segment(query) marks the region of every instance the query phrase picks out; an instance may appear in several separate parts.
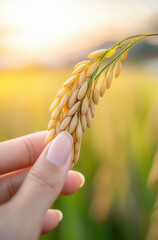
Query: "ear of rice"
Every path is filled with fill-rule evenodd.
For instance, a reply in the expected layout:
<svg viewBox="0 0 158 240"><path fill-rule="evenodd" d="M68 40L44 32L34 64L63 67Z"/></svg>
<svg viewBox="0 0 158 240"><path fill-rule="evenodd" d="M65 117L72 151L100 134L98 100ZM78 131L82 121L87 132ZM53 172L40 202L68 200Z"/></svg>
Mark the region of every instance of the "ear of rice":
<svg viewBox="0 0 158 240"><path fill-rule="evenodd" d="M77 76L75 75L73 76L71 76L63 85L63 87L68 87L72 85L76 80Z"/></svg>
<svg viewBox="0 0 158 240"><path fill-rule="evenodd" d="M82 131L85 132L87 128L87 123L85 114L81 114L81 121Z"/></svg>
<svg viewBox="0 0 158 240"><path fill-rule="evenodd" d="M107 82L107 88L108 90L111 86L113 77L113 72L114 71L110 70L107 75L107 80L106 78Z"/></svg>
<svg viewBox="0 0 158 240"><path fill-rule="evenodd" d="M48 126L48 130L50 130L56 125L57 119L53 120L51 119L49 122Z"/></svg>
<svg viewBox="0 0 158 240"><path fill-rule="evenodd" d="M109 51L108 53L107 51L106 58L108 58L114 55L117 49L116 47L110 50Z"/></svg>
<svg viewBox="0 0 158 240"><path fill-rule="evenodd" d="M78 82L78 86L82 85L84 81L85 83L86 80L86 76L85 71L82 71L80 74Z"/></svg>
<svg viewBox="0 0 158 240"><path fill-rule="evenodd" d="M60 126L60 131L62 131L66 129L69 125L70 121L71 121L72 117L69 116L65 118L64 119L62 122Z"/></svg>
<svg viewBox="0 0 158 240"><path fill-rule="evenodd" d="M88 109L89 102L88 101L88 97L86 96L83 101L82 103L81 110L82 114L86 114L86 113Z"/></svg>
<svg viewBox="0 0 158 240"><path fill-rule="evenodd" d="M68 104L68 108L71 108L73 106L77 99L79 89L76 89L76 91L72 93L72 94L69 99Z"/></svg>
<svg viewBox="0 0 158 240"><path fill-rule="evenodd" d="M100 49L102 50L98 50L93 52L88 55L88 58L93 59L93 58L97 58L101 56L107 52L107 49Z"/></svg>
<svg viewBox="0 0 158 240"><path fill-rule="evenodd" d="M90 107L89 107L86 114L87 126L89 128L90 128L92 121L92 117Z"/></svg>
<svg viewBox="0 0 158 240"><path fill-rule="evenodd" d="M58 120L56 124L56 130L55 128L56 131L57 136L58 135L60 131L60 121Z"/></svg>
<svg viewBox="0 0 158 240"><path fill-rule="evenodd" d="M116 63L114 75L116 79L120 74L121 70L121 61L119 59L117 63Z"/></svg>
<svg viewBox="0 0 158 240"><path fill-rule="evenodd" d="M58 117L60 113L60 109L59 106L57 106L52 113L51 117L52 119L53 120L54 120Z"/></svg>
<svg viewBox="0 0 158 240"><path fill-rule="evenodd" d="M77 74L83 71L86 66L86 63L79 65L77 68L76 67L72 73L72 75Z"/></svg>
<svg viewBox="0 0 158 240"><path fill-rule="evenodd" d="M83 134L82 129L80 118L78 121L78 123L76 129L76 138L79 142L82 138L82 132Z"/></svg>
<svg viewBox="0 0 158 240"><path fill-rule="evenodd" d="M86 73L86 77L90 77L96 69L98 66L98 62L97 62L93 64L89 67L89 68Z"/></svg>
<svg viewBox="0 0 158 240"><path fill-rule="evenodd" d="M69 95L68 97L68 92L66 92L64 96L62 98L59 105L59 109L63 109L63 108L67 103L68 99Z"/></svg>
<svg viewBox="0 0 158 240"><path fill-rule="evenodd" d="M71 109L70 107L70 110L68 112L68 116L70 116L74 114L78 109L80 104L80 101L79 101L73 105Z"/></svg>
<svg viewBox="0 0 158 240"><path fill-rule="evenodd" d="M66 87L62 87L58 92L56 96L58 98L62 98L67 91L67 88Z"/></svg>
<svg viewBox="0 0 158 240"><path fill-rule="evenodd" d="M47 144L55 137L56 133L56 131L54 127L53 129L51 129L48 133L47 137L46 138L46 144Z"/></svg>
<svg viewBox="0 0 158 240"><path fill-rule="evenodd" d="M78 154L80 151L81 144L81 140L80 140L76 142L75 143L74 148L75 152L74 150L75 154Z"/></svg>
<svg viewBox="0 0 158 240"><path fill-rule="evenodd" d="M53 111L59 104L61 99L60 98L56 98L51 105L49 109L49 111Z"/></svg>
<svg viewBox="0 0 158 240"><path fill-rule="evenodd" d="M75 114L70 123L69 128L69 132L70 134L73 133L77 126L78 120L77 114Z"/></svg>
<svg viewBox="0 0 158 240"><path fill-rule="evenodd" d="M87 60L83 60L85 61L82 61L76 64L74 68L76 68L83 64L87 64L86 65L91 61Z"/></svg>
<svg viewBox="0 0 158 240"><path fill-rule="evenodd" d="M62 131L68 131L72 136L74 140L74 146L71 167L78 161L83 132L85 132L87 128L90 128L93 119L95 115L95 107L99 102L99 96L103 97L105 93L106 89L109 89L112 83L113 75L113 71L115 78L119 76L121 69L121 63L126 60L129 47L133 45L134 41L138 43L138 38L133 39L133 35L130 43L124 42L128 39L125 39L112 47L111 49L102 49L91 53L88 57L92 59L83 61L76 64L74 71L72 73L70 78L66 80L62 87L58 92L54 101L51 105L49 109L52 113L51 118L48 125L48 134L46 139L46 143L48 143ZM158 182L156 166L158 165L155 163L149 179L149 182L153 183ZM120 53L111 60L109 60L109 63L99 71L101 64L105 59L113 56L120 47ZM101 84L98 92L98 79ZM100 80L101 74L103 74L103 78L101 82ZM141 34L140 40L143 39ZM144 39L146 36L144 34Z"/></svg>
<svg viewBox="0 0 158 240"><path fill-rule="evenodd" d="M90 106L92 118L94 118L95 114L95 106L93 100L94 99L91 99L90 104Z"/></svg>
<svg viewBox="0 0 158 240"><path fill-rule="evenodd" d="M121 63L122 63L127 59L128 51L129 50L125 51L121 57Z"/></svg>
<svg viewBox="0 0 158 240"><path fill-rule="evenodd" d="M87 91L88 86L88 82L86 81L81 87L78 93L78 100L81 100L85 95Z"/></svg>
<svg viewBox="0 0 158 240"><path fill-rule="evenodd" d="M98 105L99 101L99 95L97 87L95 86L93 90L93 96L92 94L93 100L95 105Z"/></svg>

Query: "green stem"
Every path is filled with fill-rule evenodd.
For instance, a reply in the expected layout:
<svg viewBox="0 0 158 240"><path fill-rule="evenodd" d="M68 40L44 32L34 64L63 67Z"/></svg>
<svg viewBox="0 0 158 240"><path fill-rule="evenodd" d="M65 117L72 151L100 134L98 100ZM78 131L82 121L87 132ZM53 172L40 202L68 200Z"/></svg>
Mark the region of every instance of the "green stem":
<svg viewBox="0 0 158 240"><path fill-rule="evenodd" d="M154 36L158 35L158 33L154 33L156 34L143 34L135 35L125 38L117 43L111 48L113 48L119 45L123 42L127 40L132 38L136 38L146 36L144 37Z"/></svg>
<svg viewBox="0 0 158 240"><path fill-rule="evenodd" d="M118 48L120 44L130 39L135 38L141 37L144 36L145 37L154 36L158 35L158 33L154 33L156 34L143 34L135 35L125 38L122 40L118 42L113 46L102 56L101 60L103 61L106 57L106 55L109 51L118 46Z"/></svg>
<svg viewBox="0 0 158 240"><path fill-rule="evenodd" d="M135 35L124 39L114 45L109 51L115 47L119 45L123 42L131 38L133 38L137 37L135 38L142 37L137 40L130 43L129 43L128 47L127 47L122 51L113 59L99 72L95 78L96 80L104 70L108 67L120 56L132 46L138 42L150 36L155 36L157 35L158 37L158 33L154 34L145 34ZM101 60L100 65L103 62L106 57L106 53Z"/></svg>

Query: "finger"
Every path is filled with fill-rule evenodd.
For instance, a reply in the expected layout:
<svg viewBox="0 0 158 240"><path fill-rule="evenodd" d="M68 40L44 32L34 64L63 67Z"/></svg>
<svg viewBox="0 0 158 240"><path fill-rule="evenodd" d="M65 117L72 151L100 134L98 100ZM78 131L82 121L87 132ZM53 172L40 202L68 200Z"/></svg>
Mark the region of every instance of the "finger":
<svg viewBox="0 0 158 240"><path fill-rule="evenodd" d="M63 195L69 195L74 193L80 188L84 185L85 181L85 180L84 176L80 173L79 172L70 170L67 175L66 178L63 188L60 194Z"/></svg>
<svg viewBox="0 0 158 240"><path fill-rule="evenodd" d="M63 187L67 173L71 163L73 142L72 136L67 132L61 132L45 149L29 172L26 178L21 187L15 196L14 199L19 208L25 209L27 217L27 221L30 217L30 214L34 216L35 218L39 218L43 216L47 209L54 203L56 199L59 195Z"/></svg>
<svg viewBox="0 0 158 240"><path fill-rule="evenodd" d="M31 168L26 168L24 169L9 173L10 174L5 174L1 176L0 177L0 204L6 202L12 198L19 188L23 182L30 169Z"/></svg>
<svg viewBox="0 0 158 240"><path fill-rule="evenodd" d="M30 167L27 168L19 171L18 171L7 174L0 176L0 204L1 204L10 200L20 187L24 180L30 169ZM69 195L74 193L80 188L84 185L85 180L83 175L80 173L79 172L70 170L67 175L66 178L63 188L61 192L62 195Z"/></svg>
<svg viewBox="0 0 158 240"><path fill-rule="evenodd" d="M63 216L62 212L58 210L48 209L50 210L47 210L46 214L45 214L43 222L42 231L42 232L40 233L45 234L51 231L55 228L56 228L60 221L62 220Z"/></svg>
<svg viewBox="0 0 158 240"><path fill-rule="evenodd" d="M45 139L47 132L45 131L44 131L32 134L26 136L11 140L3 142L0 143L0 174L2 174L13 171L33 165L33 164L39 156L43 150L45 146Z"/></svg>

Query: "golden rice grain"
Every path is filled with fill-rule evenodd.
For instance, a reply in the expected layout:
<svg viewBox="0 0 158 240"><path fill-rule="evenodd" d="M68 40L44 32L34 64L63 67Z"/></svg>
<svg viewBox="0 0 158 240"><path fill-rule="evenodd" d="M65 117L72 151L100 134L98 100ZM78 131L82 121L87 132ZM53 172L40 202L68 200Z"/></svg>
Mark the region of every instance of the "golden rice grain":
<svg viewBox="0 0 158 240"><path fill-rule="evenodd" d="M105 93L107 86L107 82L105 78L104 78L101 85L99 93L101 97L103 97Z"/></svg>
<svg viewBox="0 0 158 240"><path fill-rule="evenodd" d="M76 129L76 138L79 142L82 138L82 133L83 133L80 119L79 118L78 123Z"/></svg>
<svg viewBox="0 0 158 240"><path fill-rule="evenodd" d="M88 58L93 59L93 58L97 58L103 55L107 52L107 49L100 49L102 50L98 50L93 52L88 55Z"/></svg>
<svg viewBox="0 0 158 240"><path fill-rule="evenodd" d="M86 114L87 126L89 128L90 128L92 121L92 117L90 108L89 106Z"/></svg>
<svg viewBox="0 0 158 240"><path fill-rule="evenodd" d="M71 90L71 93L74 93L77 89L78 88L77 84L74 84L74 85Z"/></svg>
<svg viewBox="0 0 158 240"><path fill-rule="evenodd" d="M113 71L109 71L107 75L107 80L106 78L107 82L107 89L109 89L112 83L113 75Z"/></svg>
<svg viewBox="0 0 158 240"><path fill-rule="evenodd" d="M52 113L51 118L53 120L54 120L58 117L60 113L60 110L59 106L57 106Z"/></svg>
<svg viewBox="0 0 158 240"><path fill-rule="evenodd" d="M48 130L50 130L56 125L57 119L53 120L51 119L48 124Z"/></svg>
<svg viewBox="0 0 158 240"><path fill-rule="evenodd" d="M77 99L79 89L76 89L76 91L72 93L72 94L69 99L68 104L68 108L71 108L73 106Z"/></svg>
<svg viewBox="0 0 158 240"><path fill-rule="evenodd" d="M53 129L52 129L49 131L45 141L46 141L46 145L47 144L55 137L56 133L56 131L54 127Z"/></svg>
<svg viewBox="0 0 158 240"><path fill-rule="evenodd" d="M121 61L119 59L117 63L116 63L114 75L116 79L120 74L121 70Z"/></svg>
<svg viewBox="0 0 158 240"><path fill-rule="evenodd" d="M108 58L114 55L117 49L116 47L110 50L109 51L108 53L107 51L106 58Z"/></svg>
<svg viewBox="0 0 158 240"><path fill-rule="evenodd" d="M71 134L72 136L75 144L76 140L76 131L75 131Z"/></svg>
<svg viewBox="0 0 158 240"><path fill-rule="evenodd" d="M93 100L95 105L98 105L99 101L99 95L97 87L95 86L93 90L93 95L92 93Z"/></svg>
<svg viewBox="0 0 158 240"><path fill-rule="evenodd" d="M86 60L82 61L78 63L73 67L76 68L83 64L87 64L91 61L89 60Z"/></svg>
<svg viewBox="0 0 158 240"><path fill-rule="evenodd" d="M63 118L67 116L68 111L68 107L67 104L66 104L63 109Z"/></svg>
<svg viewBox="0 0 158 240"><path fill-rule="evenodd" d="M61 124L64 118L64 115L62 111L59 116L59 120Z"/></svg>
<svg viewBox="0 0 158 240"><path fill-rule="evenodd" d="M82 103L81 110L82 114L85 114L87 112L89 103L88 97L86 96L83 101Z"/></svg>
<svg viewBox="0 0 158 240"><path fill-rule="evenodd" d="M128 51L129 50L125 51L121 57L121 63L122 63L127 59Z"/></svg>
<svg viewBox="0 0 158 240"><path fill-rule="evenodd" d="M56 126L56 134L58 135L60 131L60 121L57 121Z"/></svg>
<svg viewBox="0 0 158 240"><path fill-rule="evenodd" d="M67 103L68 99L69 95L68 97L68 92L66 92L64 96L62 98L60 102L59 107L60 109L64 109L63 108Z"/></svg>
<svg viewBox="0 0 158 240"><path fill-rule="evenodd" d="M65 93L67 92L67 88L66 87L62 87L58 92L56 96L58 98L62 98Z"/></svg>
<svg viewBox="0 0 158 240"><path fill-rule="evenodd" d="M80 152L78 152L78 153L74 155L74 161L73 159L74 164L77 163L77 162L79 158Z"/></svg>
<svg viewBox="0 0 158 240"><path fill-rule="evenodd" d="M71 77L63 84L63 87L68 87L72 85L76 80L77 76L75 75Z"/></svg>
<svg viewBox="0 0 158 240"><path fill-rule="evenodd" d="M85 114L81 114L81 121L82 131L85 132L87 128L87 122Z"/></svg>
<svg viewBox="0 0 158 240"><path fill-rule="evenodd" d="M84 63L80 65L76 68L74 70L72 73L72 75L77 74L83 71L86 66L86 63Z"/></svg>
<svg viewBox="0 0 158 240"><path fill-rule="evenodd" d="M81 86L79 85L83 84L83 81L84 83L86 79L86 75L85 71L82 71L80 74L78 82L78 86Z"/></svg>
<svg viewBox="0 0 158 240"><path fill-rule="evenodd" d="M90 104L90 106L92 118L94 118L95 114L95 105L93 101L93 99L91 99Z"/></svg>
<svg viewBox="0 0 158 240"><path fill-rule="evenodd" d="M88 86L88 82L86 81L81 87L78 93L78 100L81 100L85 95L87 91Z"/></svg>
<svg viewBox="0 0 158 240"><path fill-rule="evenodd" d="M70 134L73 133L77 126L78 121L77 112L72 119L69 126L69 132Z"/></svg>
<svg viewBox="0 0 158 240"><path fill-rule="evenodd" d="M70 116L74 114L78 109L80 105L80 101L79 101L73 105L71 109L70 107L70 110L68 112L68 116Z"/></svg>
<svg viewBox="0 0 158 240"><path fill-rule="evenodd" d="M98 66L98 62L96 62L90 66L86 73L86 77L90 77L91 76Z"/></svg>
<svg viewBox="0 0 158 240"><path fill-rule="evenodd" d="M72 161L70 165L70 169L72 169L73 168L75 164L74 161ZM73 155L73 159L74 159L74 153Z"/></svg>
<svg viewBox="0 0 158 240"><path fill-rule="evenodd" d="M60 98L56 98L51 105L49 109L49 111L53 111L59 104L61 99Z"/></svg>
<svg viewBox="0 0 158 240"><path fill-rule="evenodd" d="M60 126L60 131L61 131L65 130L68 126L72 118L73 117L69 117L69 116L65 118L62 122Z"/></svg>
<svg viewBox="0 0 158 240"><path fill-rule="evenodd" d="M82 141L77 141L76 143L75 141L74 150L75 154L79 153L80 152L81 142Z"/></svg>

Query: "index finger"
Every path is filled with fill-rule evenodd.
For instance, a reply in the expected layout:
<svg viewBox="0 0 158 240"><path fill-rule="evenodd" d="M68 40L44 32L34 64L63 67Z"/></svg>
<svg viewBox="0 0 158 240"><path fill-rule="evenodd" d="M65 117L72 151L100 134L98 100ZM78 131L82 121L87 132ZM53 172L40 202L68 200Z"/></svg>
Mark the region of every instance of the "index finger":
<svg viewBox="0 0 158 240"><path fill-rule="evenodd" d="M39 132L28 135L11 140L3 142L0 143L0 174L2 174L17 170L33 165L33 164L36 160L45 147L45 139L47 132L48 131L43 131Z"/></svg>

